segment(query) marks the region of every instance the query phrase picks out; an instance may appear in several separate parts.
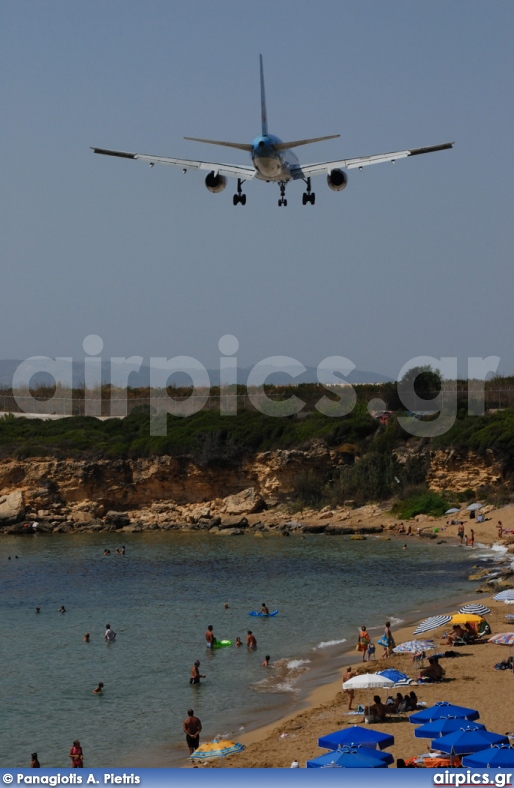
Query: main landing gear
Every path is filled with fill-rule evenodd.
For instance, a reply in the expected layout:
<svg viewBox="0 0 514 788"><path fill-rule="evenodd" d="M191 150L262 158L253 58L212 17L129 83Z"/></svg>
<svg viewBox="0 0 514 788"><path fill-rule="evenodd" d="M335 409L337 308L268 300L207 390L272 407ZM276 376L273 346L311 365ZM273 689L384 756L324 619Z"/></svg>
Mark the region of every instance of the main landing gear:
<svg viewBox="0 0 514 788"><path fill-rule="evenodd" d="M311 191L311 179L307 177L306 181L307 189L303 194L302 199L302 203L304 206L308 203L314 206L315 202L315 193Z"/></svg>
<svg viewBox="0 0 514 788"><path fill-rule="evenodd" d="M285 199L285 189L286 185L285 182L280 182L280 198L278 201L278 207L282 206L287 207L287 199Z"/></svg>
<svg viewBox="0 0 514 788"><path fill-rule="evenodd" d="M237 184L237 193L233 197L233 205L235 206L239 203L246 206L246 195L242 193L242 184L245 182L241 179L238 179Z"/></svg>

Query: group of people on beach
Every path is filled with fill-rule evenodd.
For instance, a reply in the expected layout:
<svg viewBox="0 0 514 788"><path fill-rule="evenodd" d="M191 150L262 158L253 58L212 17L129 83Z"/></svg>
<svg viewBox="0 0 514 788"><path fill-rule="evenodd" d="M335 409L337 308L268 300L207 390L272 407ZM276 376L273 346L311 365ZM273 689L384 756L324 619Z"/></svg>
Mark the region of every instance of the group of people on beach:
<svg viewBox="0 0 514 788"><path fill-rule="evenodd" d="M373 644L364 624L360 629L357 640L356 650L362 653L362 662L365 662L367 656L368 662L375 654L375 645ZM384 651L381 658L387 658L391 656L395 643L390 627L390 621L386 621L384 632L380 639L376 642L383 647Z"/></svg>

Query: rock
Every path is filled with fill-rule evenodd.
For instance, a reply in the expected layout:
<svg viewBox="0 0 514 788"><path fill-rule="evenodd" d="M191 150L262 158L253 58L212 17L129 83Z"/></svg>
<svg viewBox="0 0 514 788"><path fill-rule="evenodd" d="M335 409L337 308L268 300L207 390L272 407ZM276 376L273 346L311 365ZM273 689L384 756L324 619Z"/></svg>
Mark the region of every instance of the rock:
<svg viewBox="0 0 514 788"><path fill-rule="evenodd" d="M0 497L0 527L6 525L20 521L25 516L25 507L22 494L20 491L17 491Z"/></svg>
<svg viewBox="0 0 514 788"><path fill-rule="evenodd" d="M354 535L350 536L350 540L366 540L366 536L361 535L357 534L352 534Z"/></svg>
<svg viewBox="0 0 514 788"><path fill-rule="evenodd" d="M237 494L226 497L224 511L228 514L237 515L258 513L262 511L266 508L266 504L263 498L256 492L254 487L250 487Z"/></svg>
<svg viewBox="0 0 514 788"><path fill-rule="evenodd" d="M130 519L128 515L124 512L119 512L111 510L105 515L105 519L106 523L114 525L117 528L122 528L130 524Z"/></svg>
<svg viewBox="0 0 514 788"><path fill-rule="evenodd" d="M304 524L302 530L305 533L322 533L328 531L328 529L336 527L332 525L328 526L327 524L320 523L318 524Z"/></svg>
<svg viewBox="0 0 514 788"><path fill-rule="evenodd" d="M222 530L212 530L209 532L213 532L217 535L229 536L244 535L244 530L236 528L225 528Z"/></svg>
<svg viewBox="0 0 514 788"><path fill-rule="evenodd" d="M220 524L220 528L224 529L237 528L246 528L248 525L248 520L244 517L222 517Z"/></svg>

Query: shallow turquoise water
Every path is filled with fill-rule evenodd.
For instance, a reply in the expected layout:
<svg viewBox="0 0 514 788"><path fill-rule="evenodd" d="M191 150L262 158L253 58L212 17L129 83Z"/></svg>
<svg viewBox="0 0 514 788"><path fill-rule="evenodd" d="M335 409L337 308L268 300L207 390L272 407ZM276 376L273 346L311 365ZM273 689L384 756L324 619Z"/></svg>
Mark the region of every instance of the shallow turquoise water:
<svg viewBox="0 0 514 788"><path fill-rule="evenodd" d="M281 715L295 703L300 672L322 670L325 655L342 652L363 623L380 635L386 618L397 621L430 602L436 609L444 599L470 591L467 575L479 552L414 540L402 551L402 542L377 540L351 541L343 537L233 538L195 534L155 533L123 536L126 556L113 554L122 539L114 534L8 537L0 539L0 596L1 638L0 653L0 766L28 766L31 751L38 751L42 766L65 766L72 741L79 738L85 752L85 766L176 765L187 755L181 725L191 705L202 720L206 739L218 734L238 735L242 730ZM212 623L217 638L243 638L251 628L259 641L256 653L230 647L210 652L205 649L204 631ZM201 687L188 685L190 667L197 658L207 678ZM280 613L271 620L247 616L263 602ZM118 633L115 643L106 645L103 635L108 621ZM98 697L91 693L99 680L105 683L105 695ZM260 666L265 654L271 654L272 670ZM91 632L91 644L82 643L85 630ZM102 557L104 547L112 549L110 557ZM57 613L63 603L68 613Z"/></svg>

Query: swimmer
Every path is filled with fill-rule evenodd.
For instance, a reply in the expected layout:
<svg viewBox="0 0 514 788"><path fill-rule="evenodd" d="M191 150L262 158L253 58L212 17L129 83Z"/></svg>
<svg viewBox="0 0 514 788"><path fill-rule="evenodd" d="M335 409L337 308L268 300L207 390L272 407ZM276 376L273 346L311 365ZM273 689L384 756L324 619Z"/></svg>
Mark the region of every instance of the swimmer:
<svg viewBox="0 0 514 788"><path fill-rule="evenodd" d="M58 610L58 612L62 613L66 613L67 612L65 607L64 606L63 604Z"/></svg>
<svg viewBox="0 0 514 788"><path fill-rule="evenodd" d="M229 609L229 605L226 601L224 604L224 609Z"/></svg>
<svg viewBox="0 0 514 788"><path fill-rule="evenodd" d="M255 650L257 647L257 642L255 637L252 632L253 631L248 630L246 639L247 645L248 650Z"/></svg>
<svg viewBox="0 0 514 788"><path fill-rule="evenodd" d="M237 637L235 643L236 646L241 646L243 645L240 637Z"/></svg>
<svg viewBox="0 0 514 788"><path fill-rule="evenodd" d="M39 606L35 608L36 615L37 614L41 613L40 612L40 608L41 609Z"/></svg>
<svg viewBox="0 0 514 788"><path fill-rule="evenodd" d="M207 677L199 672L200 661L196 660L191 670L190 684L200 684L200 679Z"/></svg>
<svg viewBox="0 0 514 788"><path fill-rule="evenodd" d="M38 759L37 753L32 753L31 756L31 765L30 763L31 768L41 768L40 763Z"/></svg>
<svg viewBox="0 0 514 788"><path fill-rule="evenodd" d="M104 556L110 555L110 550L106 548L103 553Z"/></svg>
<svg viewBox="0 0 514 788"><path fill-rule="evenodd" d="M88 632L86 632L84 636L83 641L86 643L90 643L90 633Z"/></svg>
<svg viewBox="0 0 514 788"><path fill-rule="evenodd" d="M270 655L266 655L265 658L261 664L264 667L269 667Z"/></svg>
<svg viewBox="0 0 514 788"><path fill-rule="evenodd" d="M102 694L104 685L102 682L99 682L97 686L93 691L93 694Z"/></svg>
<svg viewBox="0 0 514 788"><path fill-rule="evenodd" d="M269 610L265 603L263 602L261 606L261 614L268 615L269 615Z"/></svg>

